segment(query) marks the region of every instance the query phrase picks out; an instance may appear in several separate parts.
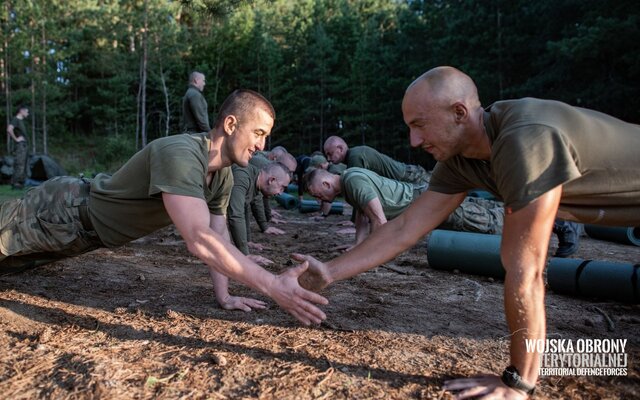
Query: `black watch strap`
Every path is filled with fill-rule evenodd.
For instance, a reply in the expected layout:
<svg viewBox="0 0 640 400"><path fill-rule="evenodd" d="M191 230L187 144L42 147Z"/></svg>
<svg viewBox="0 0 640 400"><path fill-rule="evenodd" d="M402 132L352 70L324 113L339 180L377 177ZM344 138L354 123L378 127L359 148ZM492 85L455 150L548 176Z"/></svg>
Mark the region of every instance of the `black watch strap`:
<svg viewBox="0 0 640 400"><path fill-rule="evenodd" d="M515 366L508 366L504 371L501 378L503 383L509 387L522 391L529 395L533 395L535 391L535 386L523 381L521 376L520 376L519 372Z"/></svg>

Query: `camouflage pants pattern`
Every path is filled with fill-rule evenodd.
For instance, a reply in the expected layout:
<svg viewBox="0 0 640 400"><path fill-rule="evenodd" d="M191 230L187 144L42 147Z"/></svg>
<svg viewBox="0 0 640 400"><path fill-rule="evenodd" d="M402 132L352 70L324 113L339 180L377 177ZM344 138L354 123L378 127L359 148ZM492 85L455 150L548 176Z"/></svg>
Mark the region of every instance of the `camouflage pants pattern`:
<svg viewBox="0 0 640 400"><path fill-rule="evenodd" d="M0 207L0 273L11 272L48 263L63 258L78 255L103 246L95 231L86 229L88 216L89 184L80 178L66 177L57 177L27 191L23 198L5 202Z"/></svg>
<svg viewBox="0 0 640 400"><path fill-rule="evenodd" d="M24 141L15 144L14 155L14 168L12 177L11 182L14 185L18 184L22 185L26 182L27 159L27 143Z"/></svg>
<svg viewBox="0 0 640 400"><path fill-rule="evenodd" d="M417 186L428 186L430 181L431 173L426 171L422 166L407 164L404 175L402 181L411 183Z"/></svg>
<svg viewBox="0 0 640 400"><path fill-rule="evenodd" d="M464 201L449 216L446 221L441 224L438 228L450 230L471 232L493 234L501 234L504 222L504 207L503 202L475 197L466 197Z"/></svg>

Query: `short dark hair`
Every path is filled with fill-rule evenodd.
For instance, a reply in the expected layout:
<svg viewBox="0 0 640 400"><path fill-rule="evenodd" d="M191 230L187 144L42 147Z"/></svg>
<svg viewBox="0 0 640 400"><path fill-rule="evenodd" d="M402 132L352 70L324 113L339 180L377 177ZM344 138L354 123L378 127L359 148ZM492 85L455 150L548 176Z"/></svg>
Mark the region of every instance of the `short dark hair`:
<svg viewBox="0 0 640 400"><path fill-rule="evenodd" d="M256 108L261 108L268 113L275 121L275 111L271 103L263 96L258 92L248 89L237 89L227 97L221 106L217 117L215 126L217 127L221 126L225 118L230 115L235 115L239 117L243 116L248 112Z"/></svg>
<svg viewBox="0 0 640 400"><path fill-rule="evenodd" d="M16 112L16 114L20 112L20 111L24 109L29 110L29 106L25 104L21 104L17 107Z"/></svg>
<svg viewBox="0 0 640 400"><path fill-rule="evenodd" d="M268 174L271 175L275 174L277 170L279 170L291 179L292 177L291 171L289 170L287 166L281 163L276 161L273 161L268 163L261 168L264 171Z"/></svg>
<svg viewBox="0 0 640 400"><path fill-rule="evenodd" d="M303 176L303 187L306 192L309 192L309 186L317 177L320 173L321 168L309 167L305 172Z"/></svg>

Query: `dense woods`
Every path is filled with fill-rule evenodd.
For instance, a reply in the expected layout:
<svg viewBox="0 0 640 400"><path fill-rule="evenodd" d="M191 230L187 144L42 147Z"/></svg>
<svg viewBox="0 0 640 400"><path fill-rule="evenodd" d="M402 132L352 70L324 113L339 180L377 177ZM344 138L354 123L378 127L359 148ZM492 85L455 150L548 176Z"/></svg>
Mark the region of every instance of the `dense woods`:
<svg viewBox="0 0 640 400"><path fill-rule="evenodd" d="M483 105L501 99L528 96L559 99L569 103L603 111L632 122L640 123L640 1L564 0L428 1L396 0L227 0L5 0L0 11L2 26L0 73L2 122L8 122L18 104L26 103L32 108L27 127L32 134L31 151L44 153L52 136L72 141L75 136L106 137L139 148L155 138L178 132L181 99L187 87L188 74L195 69L207 74L205 92L211 120L227 94L238 86L258 90L271 99L278 113L270 146L283 145L296 154L317 149L328 135L339 134L354 144L366 143L407 162L423 156L409 147L399 105L405 88L414 78L431 67L446 64L458 67L476 79Z"/></svg>

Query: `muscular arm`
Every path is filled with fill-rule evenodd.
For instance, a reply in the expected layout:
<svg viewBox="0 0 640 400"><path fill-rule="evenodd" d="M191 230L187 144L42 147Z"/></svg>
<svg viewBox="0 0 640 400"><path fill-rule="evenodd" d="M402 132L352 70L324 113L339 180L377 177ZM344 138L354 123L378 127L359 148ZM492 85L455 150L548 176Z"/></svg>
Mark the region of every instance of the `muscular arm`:
<svg viewBox="0 0 640 400"><path fill-rule="evenodd" d="M545 339L546 329L544 302L544 288L543 273L547 256L549 241L553 224L559 205L562 187L558 186L518 211L505 215L504 226L501 247L501 259L506 271L504 290L505 313L511 336L510 354L512 364L516 366L525 382L535 383L538 373L539 353L527 353L525 346L525 339Z"/></svg>
<svg viewBox="0 0 640 400"><path fill-rule="evenodd" d="M208 208L204 200L192 197L163 193L162 198L168 214L184 239L189 251L196 256L211 268L220 273L238 281L272 298L282 307L293 315L304 324L319 323L326 317L324 313L312 303L326 304L327 300L321 296L300 288L297 282L297 277L306 269L306 265L289 270L277 276L273 275L250 260L214 230L210 226L210 216Z"/></svg>
<svg viewBox="0 0 640 400"><path fill-rule="evenodd" d="M228 286L228 277L219 272L213 266L208 266L210 275L212 279L216 298L219 304L224 304L229 297ZM210 228L217 233L228 242L230 243L231 241L227 227L226 217L220 215L216 215L210 214Z"/></svg>
<svg viewBox="0 0 640 400"><path fill-rule="evenodd" d="M361 212L357 212L356 223L356 244L360 243L372 232L387 222L381 203L378 197L376 197L369 201Z"/></svg>

